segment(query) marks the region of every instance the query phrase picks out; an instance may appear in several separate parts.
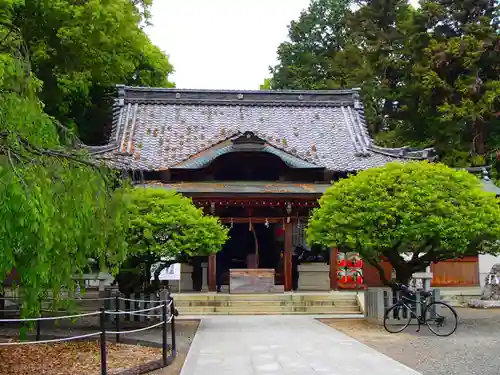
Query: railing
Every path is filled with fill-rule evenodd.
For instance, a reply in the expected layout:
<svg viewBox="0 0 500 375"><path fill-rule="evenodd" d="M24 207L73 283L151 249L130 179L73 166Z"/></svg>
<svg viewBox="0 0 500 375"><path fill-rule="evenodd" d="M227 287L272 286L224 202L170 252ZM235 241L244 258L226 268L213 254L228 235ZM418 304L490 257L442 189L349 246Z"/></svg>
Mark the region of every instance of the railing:
<svg viewBox="0 0 500 375"><path fill-rule="evenodd" d="M162 359L155 367L150 367L150 371L160 368L168 366L176 355L175 318L177 314L175 308L174 299L171 297L162 301L146 301L149 303L154 303L155 306L147 308L135 310L119 310L120 305L119 301L138 302L145 302L145 301L130 299L117 296L116 297L89 299L90 300L105 302L111 300L117 301L115 311L109 310L105 307L101 308L100 311L71 315L30 318L6 319L0 319L0 323L26 323L35 322L36 326L36 340L34 341L0 342L0 347L43 344L55 343L87 339L100 336L100 343L101 375L107 375L107 352L106 347L107 335L115 335L115 341L119 344L121 335L137 333L162 326ZM53 321L69 319L74 319L94 316L99 316L100 330L92 333L67 337L41 340L41 322L46 321ZM160 321L145 327L129 330L120 330L120 316L139 316L152 318ZM110 330L106 328L106 322L110 316L114 316L115 330ZM170 323L171 333L170 356L168 353L169 348L168 341L168 326Z"/></svg>
<svg viewBox="0 0 500 375"><path fill-rule="evenodd" d="M107 310L132 312L136 310L140 310L155 306L162 301L166 299L171 299L167 291L162 291L158 294L153 294L137 293L130 295L130 298L123 297L118 291L112 290L107 290L104 297L97 297L93 298L76 296L70 297L63 295L58 299L49 297L40 302L40 311L45 312L60 312L65 310L53 310L46 308L53 301L57 300L61 302L71 302L79 311L88 312L96 311L99 305L104 307ZM2 318L4 313L19 313L23 298L16 295L10 296L0 297L0 301L10 301L11 305L17 305L16 308L9 308L0 309L0 318ZM159 320L159 316L144 314L137 315L131 314L124 314L122 318L126 321L131 321L138 322ZM106 321L114 320L112 316L106 314Z"/></svg>
<svg viewBox="0 0 500 375"><path fill-rule="evenodd" d="M375 287L373 288L368 288L364 294L365 301L364 312L366 319L381 325L383 324L385 313L400 297L400 292L399 291L394 294L392 289L387 287ZM418 317L422 315L422 306L420 303L422 299L420 291L415 291L415 301L410 306L415 309L415 313ZM437 289L433 289L432 292L431 301L440 301L440 291Z"/></svg>
<svg viewBox="0 0 500 375"><path fill-rule="evenodd" d="M153 294L136 293L136 294L131 295L131 298L126 298L116 295L113 297L108 297L104 299L104 306L107 310L120 311L123 313L123 317L125 321L133 321L137 322L146 321L152 321L159 320L158 314L134 314L134 310L143 310L155 306L163 300L169 298L165 296L160 296ZM113 320L111 316L106 316L106 320Z"/></svg>

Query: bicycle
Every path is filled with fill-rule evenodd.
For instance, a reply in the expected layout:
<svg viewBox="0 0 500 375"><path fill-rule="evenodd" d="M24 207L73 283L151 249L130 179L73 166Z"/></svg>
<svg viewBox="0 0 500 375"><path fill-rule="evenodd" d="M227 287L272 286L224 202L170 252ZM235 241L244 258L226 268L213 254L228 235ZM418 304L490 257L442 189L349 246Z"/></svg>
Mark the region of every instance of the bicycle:
<svg viewBox="0 0 500 375"><path fill-rule="evenodd" d="M416 293L410 290L409 287L403 284L396 284L396 288L403 292L401 296L386 312L384 318L384 328L390 333L399 333L406 329L410 324L413 318L416 318L418 326L416 332L420 332L420 327L425 324L431 332L438 336L445 337L449 336L456 331L458 324L458 319L456 311L449 305L445 302L427 301L432 296L432 292L423 291L419 293L422 298L418 303L421 307L422 314L418 317L415 311L417 306ZM411 308L415 305L415 309Z"/></svg>

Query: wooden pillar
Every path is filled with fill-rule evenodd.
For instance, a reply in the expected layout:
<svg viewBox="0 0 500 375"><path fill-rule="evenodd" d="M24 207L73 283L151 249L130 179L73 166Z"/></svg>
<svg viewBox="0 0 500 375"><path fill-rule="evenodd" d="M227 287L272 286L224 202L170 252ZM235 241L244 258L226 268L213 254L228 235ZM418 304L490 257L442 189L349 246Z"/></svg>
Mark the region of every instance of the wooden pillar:
<svg viewBox="0 0 500 375"><path fill-rule="evenodd" d="M330 250L330 273L329 271L330 277L330 289L335 291L338 287L337 276L337 258L338 250L337 248L333 248L331 249Z"/></svg>
<svg viewBox="0 0 500 375"><path fill-rule="evenodd" d="M209 292L215 292L217 288L216 266L216 254L210 254L208 258L208 288Z"/></svg>
<svg viewBox="0 0 500 375"><path fill-rule="evenodd" d="M283 257L284 265L284 291L292 291L292 258L293 246L292 227L292 223L286 223L285 227L284 255Z"/></svg>

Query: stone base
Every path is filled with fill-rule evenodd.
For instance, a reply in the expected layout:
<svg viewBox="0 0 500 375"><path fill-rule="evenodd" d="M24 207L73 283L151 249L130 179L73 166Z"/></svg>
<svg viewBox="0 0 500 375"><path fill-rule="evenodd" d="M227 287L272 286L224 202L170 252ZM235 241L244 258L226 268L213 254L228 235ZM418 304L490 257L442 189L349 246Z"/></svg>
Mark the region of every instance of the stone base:
<svg viewBox="0 0 500 375"><path fill-rule="evenodd" d="M201 264L202 268L202 292L208 292L208 262L207 264L206 262Z"/></svg>
<svg viewBox="0 0 500 375"><path fill-rule="evenodd" d="M273 289L272 290L273 293L284 293L284 285L274 285Z"/></svg>
<svg viewBox="0 0 500 375"><path fill-rule="evenodd" d="M180 292L189 292L193 291L193 285L192 276L193 266L186 264L181 264L181 273L180 288ZM175 281L169 281L169 288L172 293L179 293L179 281L173 280Z"/></svg>
<svg viewBox="0 0 500 375"><path fill-rule="evenodd" d="M275 285L275 269L230 269L230 293L272 293Z"/></svg>
<svg viewBox="0 0 500 375"><path fill-rule="evenodd" d="M474 308L485 308L483 309L490 308L500 308L500 300L479 300L476 299L469 301L469 307Z"/></svg>
<svg viewBox="0 0 500 375"><path fill-rule="evenodd" d="M299 291L330 291L330 279L329 275L330 269L329 265L325 263L305 263L298 266L299 276Z"/></svg>

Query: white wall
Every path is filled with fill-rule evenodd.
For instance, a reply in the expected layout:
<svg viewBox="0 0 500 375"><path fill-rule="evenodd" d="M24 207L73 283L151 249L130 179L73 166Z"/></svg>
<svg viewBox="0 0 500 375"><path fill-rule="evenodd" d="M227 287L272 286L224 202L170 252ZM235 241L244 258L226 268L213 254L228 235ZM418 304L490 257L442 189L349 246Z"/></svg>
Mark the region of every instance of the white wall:
<svg viewBox="0 0 500 375"><path fill-rule="evenodd" d="M101 286L109 286L114 281L114 277L111 274L103 272L95 272L95 273L83 275L82 279L86 281L81 283L81 286L87 288L98 288L100 284L101 279L103 282Z"/></svg>
<svg viewBox="0 0 500 375"><path fill-rule="evenodd" d="M485 280L486 276L490 271L493 265L496 264L500 263L500 256L494 256L487 254L481 254L483 255L479 255L479 270L480 284L482 288L485 284Z"/></svg>

